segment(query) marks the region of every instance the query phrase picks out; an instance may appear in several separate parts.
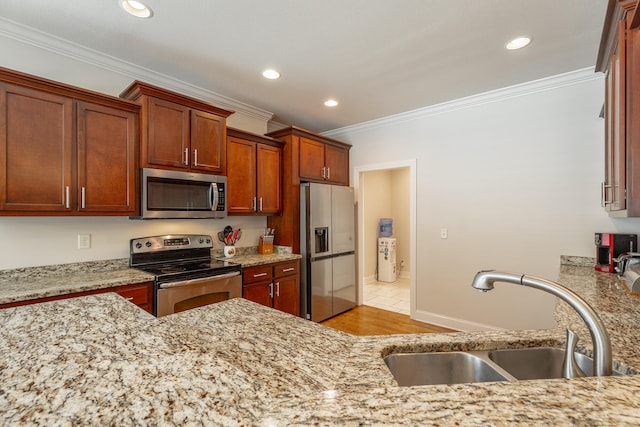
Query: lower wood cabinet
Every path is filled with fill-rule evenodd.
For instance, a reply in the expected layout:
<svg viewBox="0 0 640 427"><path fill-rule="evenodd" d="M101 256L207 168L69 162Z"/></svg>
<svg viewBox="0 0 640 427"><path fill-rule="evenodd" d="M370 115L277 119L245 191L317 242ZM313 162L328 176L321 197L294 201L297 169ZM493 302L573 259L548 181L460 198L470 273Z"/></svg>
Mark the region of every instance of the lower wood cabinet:
<svg viewBox="0 0 640 427"><path fill-rule="evenodd" d="M148 312L153 314L153 282L144 282L142 283L125 285L108 288L91 290L89 291L76 292L68 294L52 296L22 301L0 304L0 309L33 304L96 294L111 292L115 292L134 304Z"/></svg>
<svg viewBox="0 0 640 427"><path fill-rule="evenodd" d="M296 316L300 316L300 293L299 260L276 263L243 268L243 298L270 307L292 314Z"/></svg>

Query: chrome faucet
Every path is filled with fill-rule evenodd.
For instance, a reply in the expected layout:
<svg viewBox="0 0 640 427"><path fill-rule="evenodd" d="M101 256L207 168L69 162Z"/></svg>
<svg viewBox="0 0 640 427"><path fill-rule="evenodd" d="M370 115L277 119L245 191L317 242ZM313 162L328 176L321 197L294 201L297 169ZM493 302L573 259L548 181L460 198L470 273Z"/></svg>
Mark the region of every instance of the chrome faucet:
<svg viewBox="0 0 640 427"><path fill-rule="evenodd" d="M503 282L522 285L547 292L563 300L578 312L588 327L592 339L594 356L593 360L594 376L608 376L612 374L612 365L611 346L609 336L603 322L594 310L587 302L574 292L560 284L543 279L524 275L490 271L479 271L473 279L472 287L484 292L492 290L495 282ZM573 332L569 331L563 376L568 379L582 374L579 369L574 369L577 365L575 361L574 350L577 338Z"/></svg>

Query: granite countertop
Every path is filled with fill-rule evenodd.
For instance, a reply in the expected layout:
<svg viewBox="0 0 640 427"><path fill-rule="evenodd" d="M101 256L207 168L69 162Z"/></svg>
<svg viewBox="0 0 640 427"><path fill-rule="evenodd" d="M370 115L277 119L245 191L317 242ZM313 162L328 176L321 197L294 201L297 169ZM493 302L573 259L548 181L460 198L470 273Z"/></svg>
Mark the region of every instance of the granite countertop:
<svg viewBox="0 0 640 427"><path fill-rule="evenodd" d="M92 290L109 288L122 285L141 283L152 281L154 276L128 266L128 259L117 259L113 260L89 262L7 270L0 271L0 304L29 300Z"/></svg>
<svg viewBox="0 0 640 427"><path fill-rule="evenodd" d="M123 285L154 281L154 276L134 268L129 268L129 259L115 259L113 260L54 265L41 267L24 268L0 271L0 304L9 303L107 288ZM300 259L300 255L285 252L266 255L259 254L252 248L241 251L241 255L231 258L219 258L240 264L244 267Z"/></svg>
<svg viewBox="0 0 640 427"><path fill-rule="evenodd" d="M562 345L566 325L575 327L583 338L580 322L565 303L557 303L557 328L544 330L355 337L239 298L156 319L114 294L110 293L0 310L0 423L7 425L33 424L48 425L98 424L103 425L252 425L269 426L292 425L500 425L518 423L529 425L637 425L640 418L640 376L544 380L409 387L398 387L383 361L381 355L401 351L436 351ZM595 272L593 268L562 266L558 281L575 290L592 304L608 327L612 339L614 359L622 369L640 367L640 344L637 339L638 301L614 275ZM590 339L583 339L584 349L589 351Z"/></svg>

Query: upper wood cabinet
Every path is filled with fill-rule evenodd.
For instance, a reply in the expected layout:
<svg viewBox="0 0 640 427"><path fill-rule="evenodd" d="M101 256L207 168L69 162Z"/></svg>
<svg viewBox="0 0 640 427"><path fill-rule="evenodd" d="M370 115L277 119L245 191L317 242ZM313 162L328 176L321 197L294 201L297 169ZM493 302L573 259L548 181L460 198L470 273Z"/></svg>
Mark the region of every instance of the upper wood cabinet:
<svg viewBox="0 0 640 427"><path fill-rule="evenodd" d="M300 212L300 181L311 181L337 185L349 185L349 155L350 145L297 127L288 127L266 135L284 141L283 154L283 203L281 215L268 217L267 222L268 226L277 230L275 240L275 244L292 247L294 253L299 253L300 247L300 228L299 224Z"/></svg>
<svg viewBox="0 0 640 427"><path fill-rule="evenodd" d="M595 71L606 72L604 113L605 119L605 175L601 190L603 207L612 216L623 216L633 217L640 216L640 121L631 119L640 115L640 24L640 12L638 8L638 0L610 0L608 8Z"/></svg>
<svg viewBox="0 0 640 427"><path fill-rule="evenodd" d="M130 215L135 211L136 189L135 180L139 106L135 103L61 84L5 69L0 69L0 171L0 215Z"/></svg>
<svg viewBox="0 0 640 427"><path fill-rule="evenodd" d="M228 192L227 201L229 214L260 215L267 215L280 214L282 207L282 142L274 139L246 132L237 129L227 128L227 152Z"/></svg>
<svg viewBox="0 0 640 427"><path fill-rule="evenodd" d="M309 138L301 137L300 140L299 163L299 175L302 180L322 182L328 182L333 184L348 185L348 163L349 148L342 145L337 145Z"/></svg>
<svg viewBox="0 0 640 427"><path fill-rule="evenodd" d="M142 108L142 118L140 156L141 167L150 167L173 170L188 170L206 173L226 175L226 118L234 112L213 106L201 101L141 82L136 81L121 93L121 97L141 102Z"/></svg>

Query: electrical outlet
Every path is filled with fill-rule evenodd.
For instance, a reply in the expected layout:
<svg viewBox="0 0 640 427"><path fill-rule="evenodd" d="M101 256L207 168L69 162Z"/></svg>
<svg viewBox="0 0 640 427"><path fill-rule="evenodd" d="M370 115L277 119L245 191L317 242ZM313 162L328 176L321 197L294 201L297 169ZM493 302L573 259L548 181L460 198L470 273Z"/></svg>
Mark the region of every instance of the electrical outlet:
<svg viewBox="0 0 640 427"><path fill-rule="evenodd" d="M441 239L447 239L448 237L448 229L446 228L441 228L440 233Z"/></svg>
<svg viewBox="0 0 640 427"><path fill-rule="evenodd" d="M404 268L405 264L405 260L403 259L401 259L400 264L401 268Z"/></svg>
<svg viewBox="0 0 640 427"><path fill-rule="evenodd" d="M78 237L78 249L89 249L91 246L91 235L89 234L80 234L76 237Z"/></svg>

